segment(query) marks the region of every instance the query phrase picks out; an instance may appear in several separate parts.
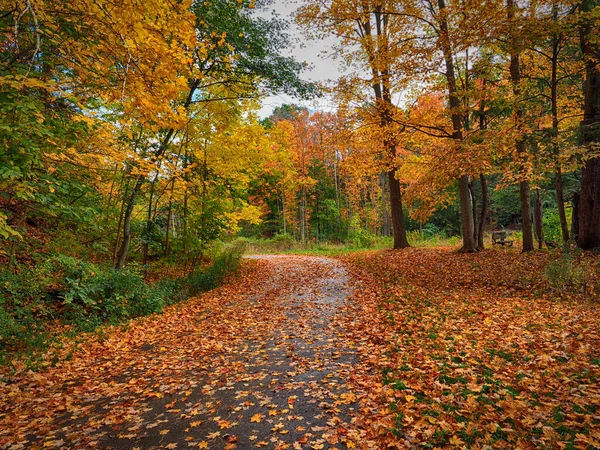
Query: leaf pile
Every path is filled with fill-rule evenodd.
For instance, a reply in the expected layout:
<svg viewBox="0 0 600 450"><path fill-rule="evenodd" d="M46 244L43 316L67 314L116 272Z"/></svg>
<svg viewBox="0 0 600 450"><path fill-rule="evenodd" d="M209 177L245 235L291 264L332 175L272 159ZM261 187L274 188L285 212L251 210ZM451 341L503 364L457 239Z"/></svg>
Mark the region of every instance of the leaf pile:
<svg viewBox="0 0 600 450"><path fill-rule="evenodd" d="M372 415L365 425L370 427L370 435L383 445L395 447L457 448L600 448L600 313L597 298L586 299L582 294L558 299L547 288L542 274L549 255L540 253L524 255L509 251L487 251L472 255L458 254L443 250L408 249L403 251L357 254L347 258L371 289L358 295L361 323L355 329L367 335L362 353L368 353L381 374L383 399L374 397L362 403L363 416Z"/></svg>

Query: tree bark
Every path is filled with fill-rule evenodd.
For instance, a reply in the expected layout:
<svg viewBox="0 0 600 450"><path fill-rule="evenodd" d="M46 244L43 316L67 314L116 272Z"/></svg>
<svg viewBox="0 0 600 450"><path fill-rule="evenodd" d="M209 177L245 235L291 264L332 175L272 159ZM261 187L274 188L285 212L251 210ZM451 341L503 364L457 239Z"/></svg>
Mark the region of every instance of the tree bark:
<svg viewBox="0 0 600 450"><path fill-rule="evenodd" d="M526 252L534 250L533 230L531 216L530 184L528 180L524 180L519 183L520 193L521 209L523 244L521 251Z"/></svg>
<svg viewBox="0 0 600 450"><path fill-rule="evenodd" d="M391 216L394 233L394 249L400 249L409 247L409 245L406 234L405 227L402 203L400 183L395 174L395 170L388 171L388 176L390 191Z"/></svg>
<svg viewBox="0 0 600 450"><path fill-rule="evenodd" d="M555 186L557 197L557 203L561 228L562 237L563 243L568 242L570 237L569 234L569 230L566 215L565 205L563 184L562 175L562 170L560 166L561 165L557 165L555 171Z"/></svg>
<svg viewBox="0 0 600 450"><path fill-rule="evenodd" d="M527 157L527 152L526 143L523 137L518 136L515 143L518 157L520 158L520 174L521 180L519 184L521 207L522 228L523 242L522 251L526 252L534 250L534 243L531 217L530 186L526 167ZM519 103L521 77L520 70L520 53L517 49L515 43L517 39L513 25L516 5L514 0L507 0L507 12L510 29L510 73L515 101ZM515 107L515 118L518 131L521 132L524 113L523 108L518 103Z"/></svg>
<svg viewBox="0 0 600 450"><path fill-rule="evenodd" d="M155 185L157 181L158 177L158 171L151 183L148 204L147 217L146 219L145 234L143 242L143 258L142 265L146 266L148 262L149 254L149 238L152 224L153 220L153 204Z"/></svg>
<svg viewBox="0 0 600 450"><path fill-rule="evenodd" d="M128 201L123 220L123 238L116 263L115 268L119 270L123 268L127 258L131 236L131 219L136 199L141 189L145 177L140 174L137 179Z"/></svg>
<svg viewBox="0 0 600 450"><path fill-rule="evenodd" d="M479 229L478 225L477 206L477 200L475 195L474 186L474 182L470 180L469 184L469 188L472 205L472 209L474 228L474 234L473 236L476 243L479 241L478 234Z"/></svg>
<svg viewBox="0 0 600 450"><path fill-rule="evenodd" d="M579 216L580 194L576 192L573 196L572 203L573 207L572 211L571 224L571 234L574 240L578 241L579 229Z"/></svg>
<svg viewBox="0 0 600 450"><path fill-rule="evenodd" d="M537 239L538 243L538 248L541 250L543 247L544 240L543 221L543 208L541 198L540 189L535 189L536 197L534 205L534 225L535 235Z"/></svg>
<svg viewBox="0 0 600 450"><path fill-rule="evenodd" d="M585 61L586 73L584 92L584 117L581 124L582 130L582 145L598 144L600 140L600 68L598 64L600 60L600 45L597 39L597 29L592 22L592 19L587 19L582 27L581 34L581 47ZM579 200L578 224L579 226L577 242L582 249L593 249L600 248L600 157L594 156L586 161L582 170L581 189ZM589 13L598 3L594 0L583 0L581 4L583 13Z"/></svg>
<svg viewBox="0 0 600 450"><path fill-rule="evenodd" d="M444 0L438 0L440 33L440 43L444 58L446 69L447 86L449 95L449 103L453 128L453 138L459 144L463 142L462 121L462 117L460 112L461 104L457 89L453 55L448 26L448 21L445 12L446 5ZM463 245L460 252L473 252L477 250L474 238L474 227L469 186L469 175L461 175L458 180L461 215L461 222Z"/></svg>
<svg viewBox="0 0 600 450"><path fill-rule="evenodd" d="M127 202L127 207L123 223L123 239L115 267L119 270L123 268L127 257L130 242L131 238L130 234L131 230L131 218L137 197L140 191L146 176L140 173L137 178L134 188ZM163 155L167 150L170 143L177 131L173 128L169 128L167 132L154 156L157 158ZM183 106L186 110L190 105L193 99L194 94L199 85L199 80L190 80L190 90ZM141 131L140 138L141 140Z"/></svg>
<svg viewBox="0 0 600 450"><path fill-rule="evenodd" d="M393 121L392 112L395 107L393 104L390 84L389 61L387 35L387 18L380 5L375 8L375 36L372 29L370 11L367 19L358 21L358 34L365 39L365 47L372 74L372 87L375 98L377 111L382 131L388 133ZM383 141L385 155L390 161L387 171L390 194L389 198L394 239L394 249L409 247L404 222L400 183L395 177L396 169L395 165L396 147L395 137L386 137Z"/></svg>
<svg viewBox="0 0 600 450"><path fill-rule="evenodd" d="M479 228L477 236L478 236L477 247L478 250L484 250L484 235L485 223L487 218L487 214L489 206L489 198L487 181L484 174L480 174L480 178L482 198L482 203L480 215L480 219L478 224Z"/></svg>
<svg viewBox="0 0 600 450"><path fill-rule="evenodd" d="M562 36L556 33L553 38L551 65L551 104L552 126L552 135L555 158L555 187L557 199L557 205L561 229L563 244L569 241L569 230L566 216L562 174L562 170L560 160L560 148L558 140L559 130L558 105L558 67ZM558 6L557 1L553 1L552 14L554 22L558 22Z"/></svg>

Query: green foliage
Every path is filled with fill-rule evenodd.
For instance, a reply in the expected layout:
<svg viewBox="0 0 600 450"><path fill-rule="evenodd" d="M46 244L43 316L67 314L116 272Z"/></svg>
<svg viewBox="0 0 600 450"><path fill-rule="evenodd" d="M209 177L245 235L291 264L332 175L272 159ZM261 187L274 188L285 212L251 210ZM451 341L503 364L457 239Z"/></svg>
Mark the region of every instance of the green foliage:
<svg viewBox="0 0 600 450"><path fill-rule="evenodd" d="M453 246L457 246L461 241L460 236L452 236L448 237L444 231L438 229L435 225L428 223L423 227L423 231L414 230L407 233L408 240L411 245L417 247L432 247Z"/></svg>
<svg viewBox="0 0 600 450"><path fill-rule="evenodd" d="M20 268L15 272L0 270L0 364L10 355L25 351L44 348L47 344L51 324L61 323L71 325L75 330L90 331L104 324L117 324L132 318L160 312L165 306L216 287L230 274L238 270L242 256L247 247L247 240L239 239L225 247L215 255L213 263L205 269L197 271L184 278L164 278L155 284L146 283L138 266L120 270L92 263L61 254L54 254L33 269Z"/></svg>
<svg viewBox="0 0 600 450"><path fill-rule="evenodd" d="M520 223L521 217L521 213L518 186L512 185L506 188L498 190L491 190L490 195L490 208L498 226L503 228L515 223Z"/></svg>
<svg viewBox="0 0 600 450"><path fill-rule="evenodd" d="M141 274L133 269L118 270L101 266L64 255L55 255L48 259L42 266L41 271L42 275L47 281L48 286L55 285L49 293L62 301L62 315L65 320L78 326L83 329L90 329L102 323L116 323L130 318L149 314L160 311L166 303L164 290L155 288L145 282Z"/></svg>
<svg viewBox="0 0 600 450"><path fill-rule="evenodd" d="M286 31L287 23L277 17L266 19L253 14L249 6L252 2L245 0L217 0L212 2L195 1L192 9L197 18L196 30L200 41L214 43L208 57L204 60L207 67L202 69L233 84L239 83L245 90L250 82L256 90L265 90L269 92L282 92L307 98L316 95L316 85L300 80L299 75L303 68L303 64L281 54L281 50L290 46L290 39ZM235 63L232 64L231 58L232 52L235 56ZM220 41L225 38L226 46Z"/></svg>
<svg viewBox="0 0 600 450"><path fill-rule="evenodd" d="M349 239L353 246L357 248L370 248L374 246L376 241L376 236L372 233L359 225L358 220L352 219L350 226Z"/></svg>
<svg viewBox="0 0 600 450"><path fill-rule="evenodd" d="M241 259L247 248L247 241L244 239L238 239L217 253L213 261L212 265L203 271L196 271L187 276L184 283L188 295L193 296L207 290L212 289L221 284L227 275L237 272L241 263Z"/></svg>
<svg viewBox="0 0 600 450"><path fill-rule="evenodd" d="M562 242L562 233L559 214L558 213L558 209L544 209L543 221L545 240L553 242L558 243ZM569 207L566 212L567 218L572 214Z"/></svg>
<svg viewBox="0 0 600 450"><path fill-rule="evenodd" d="M565 246L559 258L554 259L547 264L545 268L545 277L552 287L557 290L564 293L574 292L581 293L586 293L590 282L590 274L591 268L588 262L581 258L581 250L577 248L573 243Z"/></svg>
<svg viewBox="0 0 600 450"><path fill-rule="evenodd" d="M271 239L249 239L249 249L254 253L278 253L293 250L297 245L296 239L291 235L282 233L280 234L275 234Z"/></svg>

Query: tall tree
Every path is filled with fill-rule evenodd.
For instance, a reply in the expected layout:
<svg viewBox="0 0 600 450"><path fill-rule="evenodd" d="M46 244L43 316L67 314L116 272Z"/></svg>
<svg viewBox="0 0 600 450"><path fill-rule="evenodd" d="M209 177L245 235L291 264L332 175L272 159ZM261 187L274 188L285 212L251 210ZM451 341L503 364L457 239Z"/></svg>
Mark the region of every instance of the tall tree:
<svg viewBox="0 0 600 450"><path fill-rule="evenodd" d="M519 160L519 188L521 204L521 210L522 232L523 239L522 244L522 251L525 252L534 250L534 246L530 194L530 183L528 169L528 163L527 144L523 132L523 119L524 113L521 96L521 77L520 50L518 42L522 40L522 35L517 25L516 11L517 7L514 0L507 0L506 5L507 9L508 27L509 52L510 56L510 77L513 89L514 99L515 104L514 111L515 126L517 135L515 143L516 149L516 155Z"/></svg>
<svg viewBox="0 0 600 450"><path fill-rule="evenodd" d="M375 134L381 143L390 193L390 203L394 240L394 248L399 249L409 246L406 235L400 182L398 178L397 135L400 131L393 118L397 109L392 100L395 90L402 81L404 74L401 65L405 60L400 56L410 43L402 39L404 17L390 13L394 8L394 2L385 0L358 2L347 2L339 0L332 0L318 4L310 3L299 10L298 20L308 31L320 36L331 34L341 37L341 45L337 48L358 71L352 78L353 82L360 84L359 95L363 95L362 88L369 87L372 91L371 100L363 99L372 105L374 120L379 130ZM345 92L346 95L357 92L356 88ZM346 98L346 101L361 101L356 98ZM364 78L363 73L368 73L370 77Z"/></svg>
<svg viewBox="0 0 600 450"><path fill-rule="evenodd" d="M584 94L585 98L583 111L584 115L581 125L581 136L582 144L589 147L589 157L585 162L582 170L581 189L579 200L579 226L577 238L578 245L584 249L600 248L600 156L598 156L598 146L600 142L600 42L598 36L598 13L600 6L597 0L583 0L581 4L582 23L581 30L581 47L585 63L585 76Z"/></svg>
<svg viewBox="0 0 600 450"><path fill-rule="evenodd" d="M216 0L212 2L194 1L191 7L195 20L195 27L198 44L189 50L192 57L187 72L182 72L179 76L187 78L188 90L174 109L185 114L193 104L248 98L257 98L266 93L279 91L306 96L314 94L314 86L301 80L298 75L304 66L292 58L281 56L281 49L288 44L285 32L285 23L277 19L267 20L255 16L250 12L254 7L254 1ZM147 178L147 174L139 174L126 201L127 205L123 222L123 237L115 267L122 268L126 260L130 242L130 223L135 203ZM168 124L158 133L159 144L150 155L154 161L160 161L183 125L181 121ZM222 86L227 89L210 89L216 86Z"/></svg>

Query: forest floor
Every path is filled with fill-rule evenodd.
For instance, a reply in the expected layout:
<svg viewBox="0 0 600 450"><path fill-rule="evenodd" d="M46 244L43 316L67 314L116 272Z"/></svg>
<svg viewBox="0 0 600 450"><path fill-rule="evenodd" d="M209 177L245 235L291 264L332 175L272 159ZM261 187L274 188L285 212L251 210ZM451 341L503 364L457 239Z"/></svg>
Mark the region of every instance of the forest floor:
<svg viewBox="0 0 600 450"><path fill-rule="evenodd" d="M167 309L164 313L132 321L127 327L108 330L105 337L84 344L66 361L47 371L18 373L0 384L0 448L212 448L326 448L338 444L351 448L366 440L356 417L357 399L366 394L361 385L370 386L354 368L357 361L356 347L361 339L351 331L352 322L357 318L346 311L350 295L360 282L351 280L342 264L332 259L301 256L272 256L256 258L246 264L242 274L230 284ZM380 374L374 373L370 377L376 380Z"/></svg>
<svg viewBox="0 0 600 450"><path fill-rule="evenodd" d="M298 449L469 448L600 448L600 315L598 258L590 256L578 265L585 273L567 266L572 287L553 288L543 276L551 255L543 251L524 256L513 250L490 250L469 256L442 249L410 249L401 251L365 252L334 259L311 256L255 256L243 266L242 273L224 286L166 309L164 313L131 321L127 326L110 328L74 348L64 347L55 367L34 373L14 362L12 374L0 379L0 448L119 448Z"/></svg>

